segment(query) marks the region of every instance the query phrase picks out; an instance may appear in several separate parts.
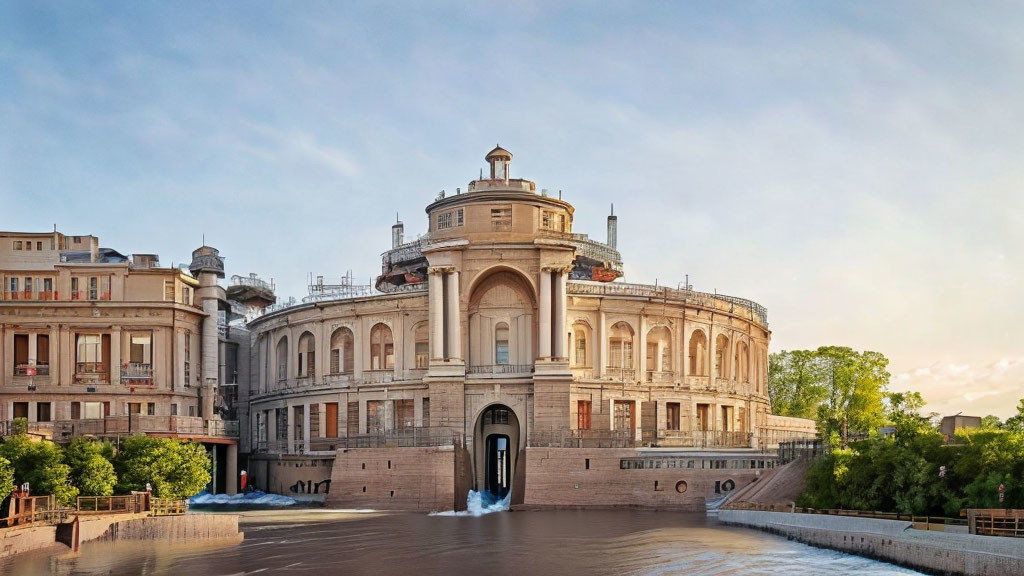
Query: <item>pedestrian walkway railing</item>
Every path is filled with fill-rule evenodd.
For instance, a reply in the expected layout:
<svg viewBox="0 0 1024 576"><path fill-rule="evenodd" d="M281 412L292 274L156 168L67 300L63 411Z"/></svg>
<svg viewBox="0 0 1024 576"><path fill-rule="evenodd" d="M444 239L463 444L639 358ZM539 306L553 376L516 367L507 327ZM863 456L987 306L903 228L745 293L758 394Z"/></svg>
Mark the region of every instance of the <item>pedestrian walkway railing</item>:
<svg viewBox="0 0 1024 576"><path fill-rule="evenodd" d="M945 526L967 526L968 522L962 518L953 518L940 516L920 515L872 511L837 509L819 509L803 507L798 507L793 504L766 504L742 501L725 503L723 509L761 511L841 516L912 522L916 529L936 531L943 531Z"/></svg>
<svg viewBox="0 0 1024 576"><path fill-rule="evenodd" d="M1010 509L968 509L964 511L967 518L967 523L971 534L994 536L1015 537L1020 538L1024 537L1024 510Z"/></svg>

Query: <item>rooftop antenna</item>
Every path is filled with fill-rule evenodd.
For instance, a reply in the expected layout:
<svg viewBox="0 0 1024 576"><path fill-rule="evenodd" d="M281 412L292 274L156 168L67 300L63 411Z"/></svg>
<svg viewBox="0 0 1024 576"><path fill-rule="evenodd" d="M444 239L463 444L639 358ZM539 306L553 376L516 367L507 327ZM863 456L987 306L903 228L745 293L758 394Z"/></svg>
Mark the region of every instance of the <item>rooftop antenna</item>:
<svg viewBox="0 0 1024 576"><path fill-rule="evenodd" d="M479 179L481 180L483 179L483 175L482 168L480 168Z"/></svg>
<svg viewBox="0 0 1024 576"><path fill-rule="evenodd" d="M562 200L562 191L560 188L559 193L559 200Z"/></svg>

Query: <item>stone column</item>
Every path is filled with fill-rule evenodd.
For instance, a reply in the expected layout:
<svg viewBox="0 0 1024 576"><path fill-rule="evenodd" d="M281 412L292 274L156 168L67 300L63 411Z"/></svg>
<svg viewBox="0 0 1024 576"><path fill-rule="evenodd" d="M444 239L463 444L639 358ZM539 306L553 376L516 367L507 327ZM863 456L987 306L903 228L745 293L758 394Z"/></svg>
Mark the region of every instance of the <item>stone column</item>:
<svg viewBox="0 0 1024 576"><path fill-rule="evenodd" d="M238 445L234 443L227 445L226 449L225 476L225 493L228 495L236 495L238 487L238 471L237 467L238 457Z"/></svg>
<svg viewBox="0 0 1024 576"><path fill-rule="evenodd" d="M51 325L49 332L49 359L50 385L60 385L60 368L61 364L60 359L59 336L59 332L56 325ZM0 361L1 366L3 361Z"/></svg>
<svg viewBox="0 0 1024 576"><path fill-rule="evenodd" d="M295 441L294 426L294 407L287 403L285 408L286 412L286 436L287 444L285 453L293 453Z"/></svg>
<svg viewBox="0 0 1024 576"><path fill-rule="evenodd" d="M216 300L212 298L203 300L203 310L207 315L202 321L202 342L201 349L202 383L202 403L201 410L203 419L210 419L215 417L214 410L214 398L218 381L218 354L219 350L217 318L218 304ZM292 338L290 334L289 344L292 345ZM289 364L295 364L294 360Z"/></svg>
<svg viewBox="0 0 1024 576"><path fill-rule="evenodd" d="M607 332L606 323L606 314L603 310L598 312L598 321L596 339L594 346L596 352L595 357L595 363L596 375L599 379L603 375L606 363L607 347L606 336Z"/></svg>
<svg viewBox="0 0 1024 576"><path fill-rule="evenodd" d="M715 339L715 335L713 327L713 314L712 317L712 322L708 328L708 352L707 359L708 361L707 368L709 386L714 389L716 383L715 364L716 344Z"/></svg>
<svg viewBox="0 0 1024 576"><path fill-rule="evenodd" d="M566 321L567 313L567 297L566 293L567 285L567 273L563 270L555 272L555 282L553 318L552 318L554 329L554 356L561 358L568 358Z"/></svg>
<svg viewBox="0 0 1024 576"><path fill-rule="evenodd" d="M443 295L443 279L441 273L435 269L430 269L428 275L429 322L429 346L431 359L444 359L444 338Z"/></svg>
<svg viewBox="0 0 1024 576"><path fill-rule="evenodd" d="M310 424L311 420L310 407L310 403L306 402L303 406L303 449L307 454L310 450Z"/></svg>
<svg viewBox="0 0 1024 576"><path fill-rule="evenodd" d="M551 271L542 268L540 275L539 322L539 358L548 358L552 355L551 330L552 308L551 295L552 291L551 286Z"/></svg>
<svg viewBox="0 0 1024 576"><path fill-rule="evenodd" d="M264 411L266 418L267 443L268 451L271 451L269 447L273 446L277 448L276 452L280 453L280 447L276 445L277 437L277 414L276 409Z"/></svg>
<svg viewBox="0 0 1024 576"><path fill-rule="evenodd" d="M120 372L122 364L121 359L121 331L120 326L112 326L110 337L110 364L109 368L110 382L113 385L119 385L121 381L121 374Z"/></svg>
<svg viewBox="0 0 1024 576"><path fill-rule="evenodd" d="M463 357L461 341L460 301L459 294L459 272L455 270L450 270L445 277L447 288L447 309L446 328L448 343L448 357L454 359L460 359Z"/></svg>
<svg viewBox="0 0 1024 576"><path fill-rule="evenodd" d="M639 328L639 332L637 340L639 350L634 350L634 358L637 358L639 363L636 374L636 380L643 382L647 382L647 322L645 314L641 313L638 324Z"/></svg>

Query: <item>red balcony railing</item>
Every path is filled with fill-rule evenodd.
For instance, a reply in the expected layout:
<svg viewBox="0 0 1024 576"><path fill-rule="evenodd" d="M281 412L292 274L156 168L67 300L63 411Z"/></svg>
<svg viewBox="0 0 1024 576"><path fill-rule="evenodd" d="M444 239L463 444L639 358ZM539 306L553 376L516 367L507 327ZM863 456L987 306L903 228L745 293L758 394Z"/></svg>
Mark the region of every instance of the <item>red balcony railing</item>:
<svg viewBox="0 0 1024 576"><path fill-rule="evenodd" d="M48 364L19 364L15 366L14 376L45 376L49 375L49 368Z"/></svg>

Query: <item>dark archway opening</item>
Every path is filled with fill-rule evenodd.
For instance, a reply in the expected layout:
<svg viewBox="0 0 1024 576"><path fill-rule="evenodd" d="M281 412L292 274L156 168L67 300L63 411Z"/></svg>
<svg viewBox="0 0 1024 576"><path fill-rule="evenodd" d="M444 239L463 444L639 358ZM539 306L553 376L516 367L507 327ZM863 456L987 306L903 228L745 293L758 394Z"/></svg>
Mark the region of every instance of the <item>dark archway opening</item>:
<svg viewBox="0 0 1024 576"><path fill-rule="evenodd" d="M492 494L496 500L504 499L511 487L511 475L512 471L511 464L513 458L510 450L511 444L508 436L501 434L492 434L486 438L486 471L484 488Z"/></svg>

